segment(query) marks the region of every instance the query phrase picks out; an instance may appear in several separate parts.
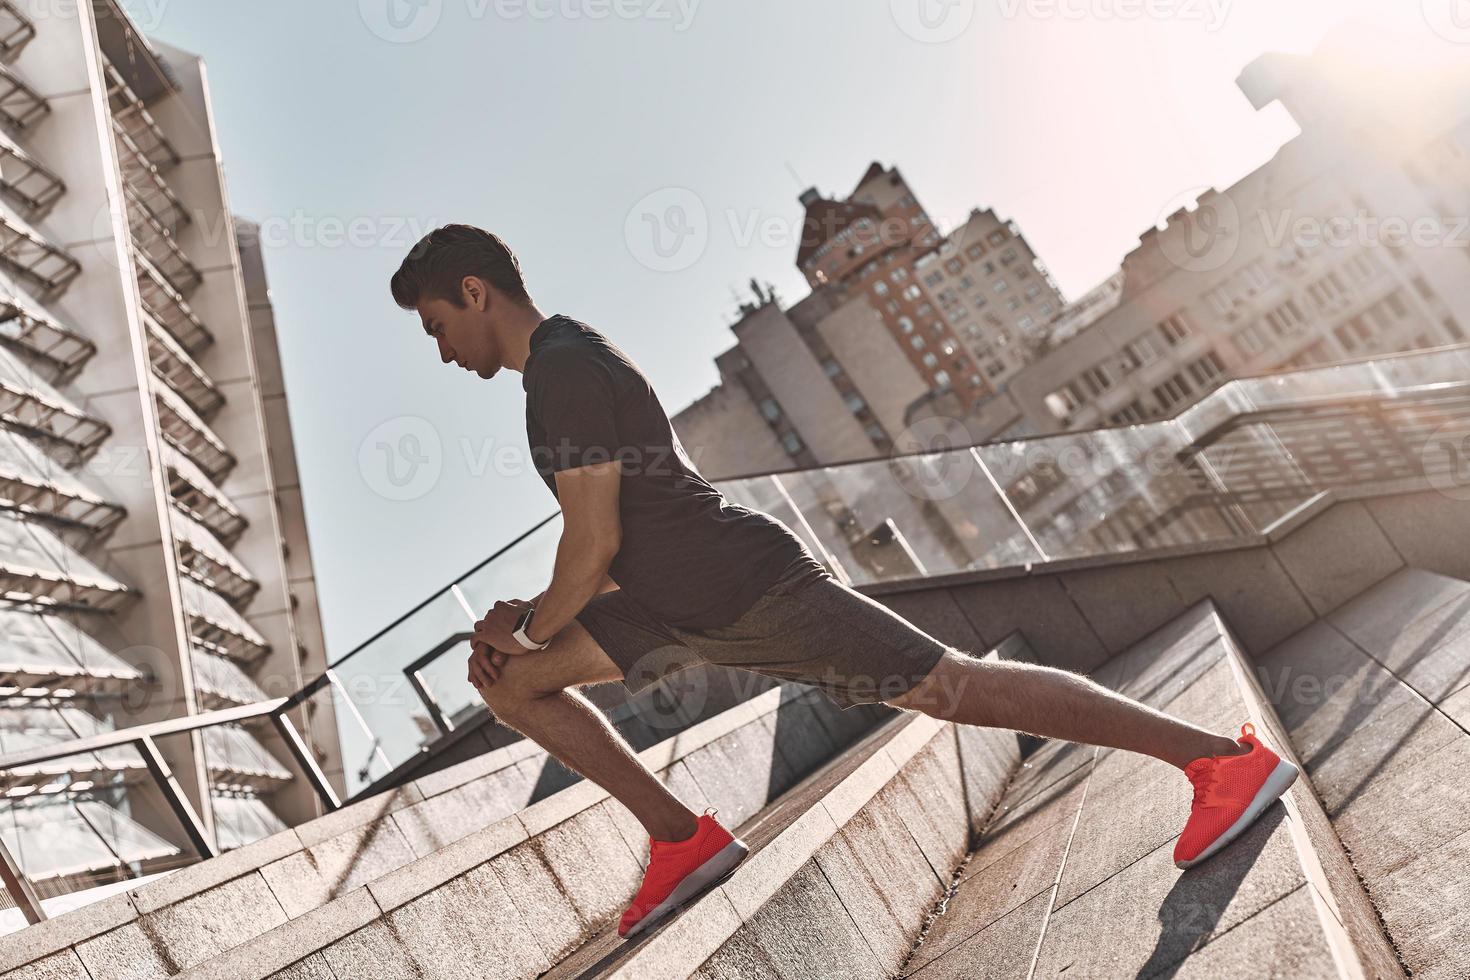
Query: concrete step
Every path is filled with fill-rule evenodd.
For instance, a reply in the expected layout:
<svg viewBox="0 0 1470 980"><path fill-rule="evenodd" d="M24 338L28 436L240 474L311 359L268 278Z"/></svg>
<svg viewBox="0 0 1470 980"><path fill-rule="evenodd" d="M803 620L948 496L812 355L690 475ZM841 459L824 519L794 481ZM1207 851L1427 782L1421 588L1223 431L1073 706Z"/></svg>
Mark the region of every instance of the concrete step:
<svg viewBox="0 0 1470 980"><path fill-rule="evenodd" d="M1171 850L1190 809L1191 787L1181 774L1163 763L1125 752L1049 742L1026 759L900 974L930 980L952 977L1112 977L1195 976L1216 978L1402 976L1402 971L1312 789L1303 779L1247 833L1219 855L1184 873L1174 867ZM1209 600L1203 602L1094 672L1100 683L1217 731L1231 731L1247 720L1290 758L1283 729L1255 682L1248 661Z"/></svg>
<svg viewBox="0 0 1470 980"><path fill-rule="evenodd" d="M499 876L486 863L504 853L505 884L498 892L486 885L488 905L523 891L544 891L550 904L536 920L543 967L600 929L616 903L630 897L646 858L646 836L624 808L609 801L599 788L572 775L529 741L521 741L419 779L279 834L7 936L0 943L0 977L144 978L173 976L210 961L227 976L236 964L271 963L290 942L309 942L356 922L369 937L379 936L390 913L406 906L403 916L423 915L422 895L436 901L465 888L465 873L476 867L487 882ZM841 711L822 695L795 685L781 685L684 730L639 754L693 806L715 800L723 819L738 825L894 712L882 705ZM609 854L622 860L603 869L592 859Z"/></svg>
<svg viewBox="0 0 1470 980"><path fill-rule="evenodd" d="M1415 977L1466 977L1470 942L1470 878L1463 872L1470 859L1470 799L1463 776L1470 763L1470 583L1410 567L1365 591L1326 618L1283 643L1259 661L1259 677L1298 749L1306 771L1402 959Z"/></svg>

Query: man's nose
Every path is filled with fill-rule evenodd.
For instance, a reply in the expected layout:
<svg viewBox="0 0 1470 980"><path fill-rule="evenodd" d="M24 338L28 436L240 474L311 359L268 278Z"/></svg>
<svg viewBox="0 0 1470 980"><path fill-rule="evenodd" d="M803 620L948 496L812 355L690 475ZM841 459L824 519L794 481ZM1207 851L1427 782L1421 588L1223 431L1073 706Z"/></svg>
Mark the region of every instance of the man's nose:
<svg viewBox="0 0 1470 980"><path fill-rule="evenodd" d="M443 339L438 339L438 345L441 356L442 363L451 363L453 360L453 351L448 346Z"/></svg>

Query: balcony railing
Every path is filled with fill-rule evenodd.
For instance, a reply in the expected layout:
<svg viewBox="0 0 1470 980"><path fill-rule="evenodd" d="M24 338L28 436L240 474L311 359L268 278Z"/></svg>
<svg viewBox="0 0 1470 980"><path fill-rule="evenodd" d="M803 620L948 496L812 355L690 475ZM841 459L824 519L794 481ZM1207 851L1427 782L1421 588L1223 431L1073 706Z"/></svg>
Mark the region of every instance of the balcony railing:
<svg viewBox="0 0 1470 980"><path fill-rule="evenodd" d="M108 100L114 121L127 134L146 160L162 170L166 170L178 164L181 158L141 100L111 64L104 58L103 65L108 87Z"/></svg>
<svg viewBox="0 0 1470 980"><path fill-rule="evenodd" d="M106 500L74 474L58 465L22 435L0 428L0 510L10 510L32 519L83 530L98 539L109 533L125 515L125 509Z"/></svg>
<svg viewBox="0 0 1470 980"><path fill-rule="evenodd" d="M63 249L46 241L17 217L0 211L0 265L35 285L46 295L60 294L80 274L81 266L78 260Z"/></svg>
<svg viewBox="0 0 1470 980"><path fill-rule="evenodd" d="M111 432L109 425L86 414L63 395L38 376L8 350L0 349L0 420L45 442L62 448L69 462L79 462L90 457Z"/></svg>
<svg viewBox="0 0 1470 980"><path fill-rule="evenodd" d="M172 233L149 209L145 208L131 188L125 185L124 194L131 235L134 241L179 295L188 296L202 281L202 275L175 240Z"/></svg>
<svg viewBox="0 0 1470 980"><path fill-rule="evenodd" d="M154 379L151 384L164 436L194 462L213 480L221 480L236 466L237 460L222 441L179 395L160 379Z"/></svg>
<svg viewBox="0 0 1470 980"><path fill-rule="evenodd" d="M986 574L1025 573L1054 563L1117 562L1261 544L1279 527L1337 499L1442 486L1447 478L1470 484L1456 451L1470 435L1470 347L1460 346L1317 370L1230 382L1173 421L976 446L720 481L728 498L777 515L841 579L874 592ZM168 723L200 728L303 706L331 705L344 758L362 762L344 767L348 800L379 789L439 739L485 709L464 679L462 657L468 624L499 598L529 594L549 579L561 524L553 514L342 657L290 698L262 702L234 713ZM1324 441L1340 447L1366 437L1387 462L1365 468L1358 456L1311 458ZM99 747L94 739L0 759L0 769ZM295 759L330 809L341 804L313 763ZM375 696L400 676L416 697L413 701ZM144 726L112 737L139 736L154 729Z"/></svg>
<svg viewBox="0 0 1470 980"><path fill-rule="evenodd" d="M18 77L7 64L0 60L0 121L14 129L25 128L49 112L49 103Z"/></svg>
<svg viewBox="0 0 1470 980"><path fill-rule="evenodd" d="M213 337L183 297L140 249L134 247L132 253L137 270L139 294L145 312L166 328L184 349L193 355L213 342Z"/></svg>
<svg viewBox="0 0 1470 980"><path fill-rule="evenodd" d="M11 0L0 0L0 56L8 60L13 59L35 36L36 30L29 18L19 10Z"/></svg>
<svg viewBox="0 0 1470 980"><path fill-rule="evenodd" d="M224 403L225 399L212 380L183 348L151 315L144 311L143 317L151 364L155 373L203 418L213 415Z"/></svg>
<svg viewBox="0 0 1470 980"><path fill-rule="evenodd" d="M0 192L33 217L48 210L65 192L65 183L48 168L39 162L0 130ZM0 0L0 12L5 8Z"/></svg>
<svg viewBox="0 0 1470 980"><path fill-rule="evenodd" d="M59 383L70 379L96 351L95 343L62 324L21 292L4 273L0 273L0 339L33 359L42 361L49 369L52 381Z"/></svg>
<svg viewBox="0 0 1470 980"><path fill-rule="evenodd" d="M170 493L175 504L206 526L226 545L232 544L248 526L248 522L231 501L204 472L175 447L165 443L162 452L163 462L169 473Z"/></svg>

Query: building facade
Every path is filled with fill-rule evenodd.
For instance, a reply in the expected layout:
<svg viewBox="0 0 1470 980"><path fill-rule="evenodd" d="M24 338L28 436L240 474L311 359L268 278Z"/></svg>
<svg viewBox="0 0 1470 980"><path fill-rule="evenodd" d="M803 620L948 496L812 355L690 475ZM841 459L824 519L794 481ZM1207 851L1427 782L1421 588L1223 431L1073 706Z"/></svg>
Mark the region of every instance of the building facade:
<svg viewBox="0 0 1470 980"><path fill-rule="evenodd" d="M274 332L259 254L251 234L238 237L223 176L205 68L197 57L145 39L112 0L63 5L5 0L0 8L0 413L0 754L291 693L326 666ZM0 773L0 838L42 895L165 869L188 845L136 751L118 749ZM320 813L316 794L294 774L270 724L234 724L158 739L158 749L218 850L238 846ZM296 713L291 719L330 777L342 769L330 712Z"/></svg>

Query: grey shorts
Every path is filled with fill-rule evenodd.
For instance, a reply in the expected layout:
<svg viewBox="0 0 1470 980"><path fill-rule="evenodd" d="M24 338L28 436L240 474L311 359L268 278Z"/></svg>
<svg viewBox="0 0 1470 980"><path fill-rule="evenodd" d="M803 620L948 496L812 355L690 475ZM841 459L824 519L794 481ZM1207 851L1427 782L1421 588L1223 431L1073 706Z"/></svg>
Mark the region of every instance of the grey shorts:
<svg viewBox="0 0 1470 980"><path fill-rule="evenodd" d="M708 629L683 629L658 622L640 606L617 591L596 596L576 618L624 673L624 684L634 694L668 674L701 663L738 668L818 687L842 708L888 700L910 689L929 673L948 647L880 604L838 582L825 572L802 569L779 580L736 623Z"/></svg>

